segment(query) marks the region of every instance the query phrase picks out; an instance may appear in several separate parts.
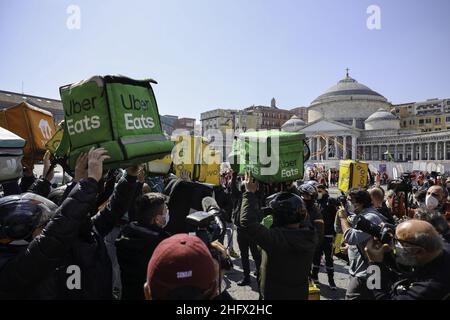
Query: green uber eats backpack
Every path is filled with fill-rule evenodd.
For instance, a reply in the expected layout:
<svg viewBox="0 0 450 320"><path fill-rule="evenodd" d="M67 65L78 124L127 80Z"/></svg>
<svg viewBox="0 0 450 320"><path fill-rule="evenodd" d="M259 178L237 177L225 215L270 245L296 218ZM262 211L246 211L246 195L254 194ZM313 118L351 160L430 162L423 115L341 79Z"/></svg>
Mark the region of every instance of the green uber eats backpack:
<svg viewBox="0 0 450 320"><path fill-rule="evenodd" d="M303 178L304 168L304 164L309 158L309 149L307 143L305 143L305 135L301 133L282 132L277 130L263 130L259 131L247 132L239 135L238 139L234 140L232 149L229 158L233 163L239 163L239 171L242 176L247 171L251 171L254 178L260 182L267 183L279 183L298 180Z"/></svg>
<svg viewBox="0 0 450 320"><path fill-rule="evenodd" d="M60 157L67 156L69 168L73 170L80 154L88 152L92 147L104 147L111 158L105 161L104 168L126 167L161 158L170 153L174 145L163 133L155 97L150 83L157 83L153 80L135 80L121 76L95 76L89 79L73 84L60 87L60 93L65 114L64 135L56 154Z"/></svg>

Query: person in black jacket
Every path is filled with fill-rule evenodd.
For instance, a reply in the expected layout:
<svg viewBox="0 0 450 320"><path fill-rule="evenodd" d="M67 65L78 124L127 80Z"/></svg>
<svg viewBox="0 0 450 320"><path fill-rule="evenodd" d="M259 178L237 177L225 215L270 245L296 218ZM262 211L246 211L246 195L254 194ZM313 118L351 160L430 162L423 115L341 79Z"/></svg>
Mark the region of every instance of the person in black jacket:
<svg viewBox="0 0 450 320"><path fill-rule="evenodd" d="M247 233L242 231L241 226L241 212L242 194L245 189L244 185L241 184L237 177L237 173L234 172L232 177L231 188L233 204L233 218L236 228L237 236L237 240L240 252L243 271L243 279L238 284L238 286L245 286L250 285L250 272L249 249L255 262L257 277L258 280L260 269L261 259L261 255L256 243L249 237ZM262 218L262 214L259 214L256 221L261 222Z"/></svg>
<svg viewBox="0 0 450 320"><path fill-rule="evenodd" d="M326 269L328 277L329 286L333 290L337 289L334 279L333 247L335 234L334 223L339 204L337 200L329 196L328 191L324 185L317 185L318 194L318 198L317 202L320 209L320 213L323 218L324 224L324 236L322 241L320 241L314 256L311 278L316 282L318 282L318 276L322 255L325 255Z"/></svg>
<svg viewBox="0 0 450 320"><path fill-rule="evenodd" d="M122 300L144 300L143 284L145 283L148 263L155 249L160 242L169 237L169 234L163 229L169 221L169 214L165 196L158 193L148 193L137 199L135 207L135 215L138 221L133 221L125 226L116 242L117 256L121 271L122 289Z"/></svg>
<svg viewBox="0 0 450 320"><path fill-rule="evenodd" d="M402 223L397 226L393 245L383 244L377 240L371 239L367 244L365 250L373 269L378 271L379 284L372 289L376 300L450 300L450 245L444 244L441 237L431 224L425 221L412 219ZM404 266L408 266L413 271L403 275L399 281L392 283L388 268L384 263L385 253L395 250L394 256L397 263Z"/></svg>
<svg viewBox="0 0 450 320"><path fill-rule="evenodd" d="M271 196L269 206L274 212L274 219L272 227L268 229L258 222L258 213L256 192L258 188L258 183L254 181L249 171L245 178L245 185L246 191L243 196L240 220L241 230L262 249L262 255L260 281L260 288L261 298L266 300L285 299L304 300L308 299L309 276L314 252L317 242L317 236L312 226L306 227L301 224L309 217L304 203L300 197L292 193L282 192Z"/></svg>
<svg viewBox="0 0 450 320"><path fill-rule="evenodd" d="M372 201L372 205L380 214L386 218L387 222L391 224L395 224L395 221L393 217L392 213L388 207L387 207L385 202L384 199L385 194L383 189L378 187L375 187L368 190L369 193Z"/></svg>
<svg viewBox="0 0 450 320"><path fill-rule="evenodd" d="M1 230L0 235L0 299L50 299L58 297L56 289L66 285L66 280L54 276L59 268L64 274L67 269L62 268L66 257L77 240L80 227L84 222L95 204L98 189L97 182L101 179L103 161L108 158L103 149L90 150L87 160L88 166L87 174L72 191L51 220L46 224L41 221L42 213L42 206L33 201L17 201L12 207L9 199L3 197L0 207ZM17 233L17 229L22 231Z"/></svg>

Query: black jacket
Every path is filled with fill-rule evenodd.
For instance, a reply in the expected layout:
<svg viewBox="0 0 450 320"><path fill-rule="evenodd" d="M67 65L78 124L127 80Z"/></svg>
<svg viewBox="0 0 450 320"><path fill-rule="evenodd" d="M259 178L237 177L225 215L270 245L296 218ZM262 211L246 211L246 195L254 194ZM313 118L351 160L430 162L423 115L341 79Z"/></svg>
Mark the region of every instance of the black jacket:
<svg viewBox="0 0 450 320"><path fill-rule="evenodd" d="M324 235L335 235L334 225L336 213L338 208L339 204L337 200L331 197L327 196L326 196L322 199L318 200L318 204L320 209L320 213L324 221Z"/></svg>
<svg viewBox="0 0 450 320"><path fill-rule="evenodd" d="M50 299L56 297L55 290L57 285L54 275L56 269L62 265L65 258L78 237L78 230L81 225L94 205L97 193L97 182L92 179L86 179L81 182L64 202L55 215L44 229L42 233L27 245L16 246L12 245L0 245L0 299Z"/></svg>
<svg viewBox="0 0 450 320"><path fill-rule="evenodd" d="M400 281L395 284L389 282L388 270L382 265L376 264L380 267L381 273L381 289L373 291L377 300L442 300L446 299L450 301L450 245L446 244L442 254L431 262L417 270L413 275ZM400 285L406 289L400 289ZM398 288L397 291L393 289Z"/></svg>
<svg viewBox="0 0 450 320"><path fill-rule="evenodd" d="M82 214L78 221L70 216L68 220L65 233L70 232L72 237L65 248L64 254L53 266L53 272L47 273L45 277L38 277L41 281L30 297L34 299L112 299L112 271L111 262L103 239L114 227L127 210L134 194L134 189L136 185L136 177L125 176L117 185L107 206L90 219L89 212L94 212L97 204L98 183L91 179L83 180L73 188L61 207L63 209L69 199L72 205L69 210L75 215ZM78 266L80 270L81 289L69 289L66 284L72 274L68 273L69 266ZM34 259L32 257L24 267L35 269ZM83 192L85 188L92 187L86 181L95 186L95 192ZM87 212L84 203L89 199L89 206ZM78 202L73 203L73 195L77 195ZM39 245L39 250L46 251L45 246ZM22 250L27 252L26 245ZM54 223L53 219L47 227Z"/></svg>
<svg viewBox="0 0 450 320"><path fill-rule="evenodd" d="M257 212L257 198L254 194L246 192L243 196L240 220L241 228L241 232L245 232L254 242L262 248L262 258L260 270L260 288L262 297L267 300L284 299L304 300L308 299L309 277L314 252L317 241L317 236L313 229L304 227L296 229L292 229L284 227L273 227L269 230L258 222Z"/></svg>
<svg viewBox="0 0 450 320"><path fill-rule="evenodd" d="M163 240L169 237L169 234L159 227L155 225L145 227L140 225L136 222L132 222L125 226L116 242L117 256L121 271L122 291L122 300L144 300L143 286L146 280L147 268L150 259L157 245Z"/></svg>
<svg viewBox="0 0 450 320"><path fill-rule="evenodd" d="M170 220L165 229L171 234L184 233L193 231L191 227L186 224L186 217L190 212L191 209L198 211L202 211L202 199L208 196L212 196L213 190L207 186L196 182L186 181L174 176L169 181L165 187L164 192L169 198L168 207L170 211Z"/></svg>

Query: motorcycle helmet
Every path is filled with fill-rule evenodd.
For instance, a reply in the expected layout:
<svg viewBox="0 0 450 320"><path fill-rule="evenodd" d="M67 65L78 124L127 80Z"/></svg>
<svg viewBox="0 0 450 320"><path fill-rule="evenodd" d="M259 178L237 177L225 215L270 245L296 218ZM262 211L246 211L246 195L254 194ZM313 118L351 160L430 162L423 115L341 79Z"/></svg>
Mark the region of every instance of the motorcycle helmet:
<svg viewBox="0 0 450 320"><path fill-rule="evenodd" d="M25 240L30 238L36 229L45 225L54 215L58 207L51 201L39 195L31 193L26 193L19 195L13 195L0 198L0 239L17 240Z"/></svg>
<svg viewBox="0 0 450 320"><path fill-rule="evenodd" d="M306 215L306 210L304 202L298 195L292 193L284 192L281 192L274 194L267 198L267 202L273 213L276 224L281 226L284 225L298 223L303 221Z"/></svg>

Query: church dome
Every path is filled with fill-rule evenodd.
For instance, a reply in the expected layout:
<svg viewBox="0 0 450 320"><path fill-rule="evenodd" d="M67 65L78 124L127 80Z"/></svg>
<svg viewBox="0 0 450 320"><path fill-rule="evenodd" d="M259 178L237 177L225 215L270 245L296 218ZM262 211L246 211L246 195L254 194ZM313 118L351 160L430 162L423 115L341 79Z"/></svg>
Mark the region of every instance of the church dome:
<svg viewBox="0 0 450 320"><path fill-rule="evenodd" d="M367 118L366 123L371 122L377 121L392 120L398 120L398 118L390 112L388 110L380 108L377 111Z"/></svg>
<svg viewBox="0 0 450 320"><path fill-rule="evenodd" d="M347 74L345 78L341 80L335 85L330 88L321 95L314 100L311 104L312 105L326 101L332 98L347 96L368 96L376 100L380 100L387 101L387 99L380 94L374 91L368 87L358 82Z"/></svg>
<svg viewBox="0 0 450 320"><path fill-rule="evenodd" d="M302 119L295 115L293 116L281 126L281 131L295 132L304 127L306 124Z"/></svg>
<svg viewBox="0 0 450 320"><path fill-rule="evenodd" d="M365 130L383 130L400 129L400 120L394 115L386 109L380 108L380 109L368 117L365 121Z"/></svg>
<svg viewBox="0 0 450 320"><path fill-rule="evenodd" d="M346 77L330 88L312 102L308 108L308 122L314 122L322 118L340 122L347 125L353 125L356 119L356 127L360 129L364 129L364 123L367 118L381 108L389 110L392 106L385 97L349 76L347 68Z"/></svg>

